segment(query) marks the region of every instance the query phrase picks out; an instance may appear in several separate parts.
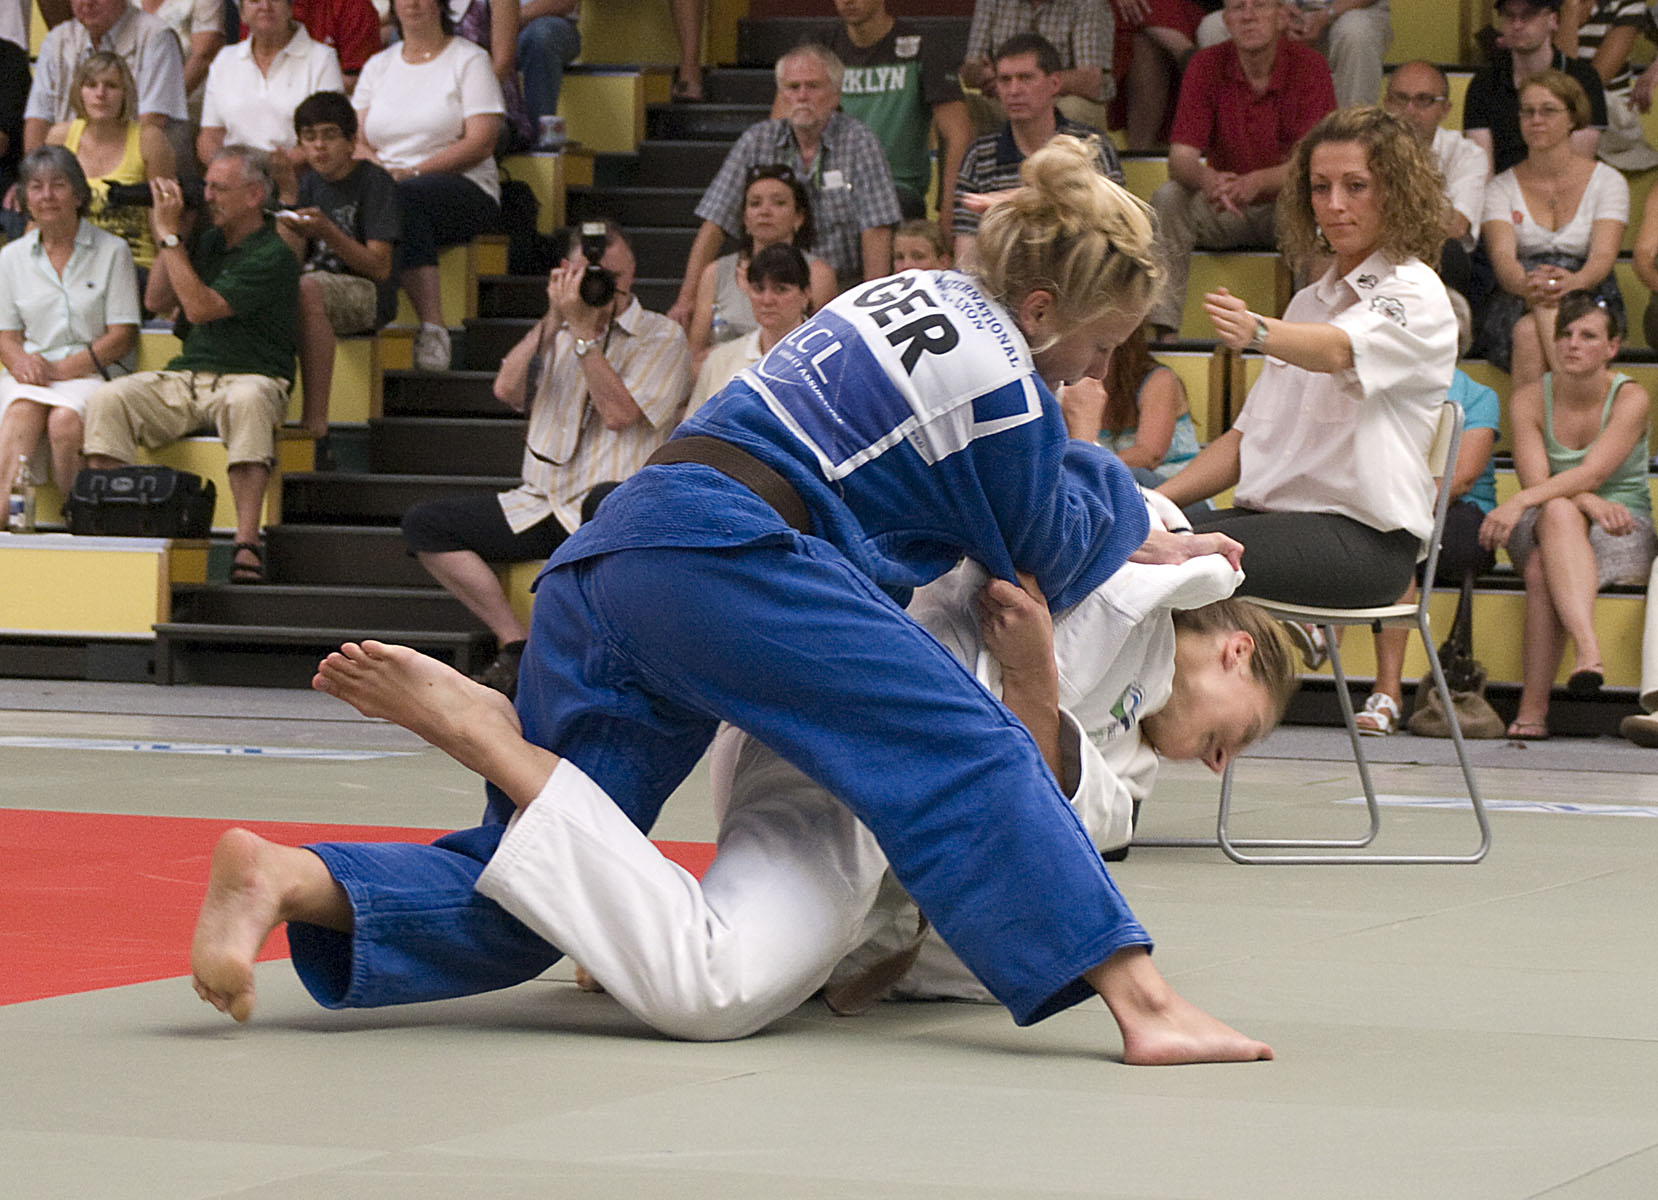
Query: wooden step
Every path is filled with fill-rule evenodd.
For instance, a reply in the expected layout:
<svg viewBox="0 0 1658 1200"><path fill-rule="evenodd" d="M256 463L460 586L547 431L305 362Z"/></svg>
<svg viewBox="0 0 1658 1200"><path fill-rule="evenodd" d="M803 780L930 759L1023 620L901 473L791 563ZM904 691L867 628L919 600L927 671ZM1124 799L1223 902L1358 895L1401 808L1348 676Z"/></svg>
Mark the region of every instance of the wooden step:
<svg viewBox="0 0 1658 1200"><path fill-rule="evenodd" d="M408 509L421 501L459 496L490 495L516 487L520 481L517 475L493 477L460 476L449 478L413 475L358 475L342 473L310 473L290 478L286 495L285 520L292 523L397 526Z"/></svg>
<svg viewBox="0 0 1658 1200"><path fill-rule="evenodd" d="M524 419L515 419L400 417L371 421L370 466L374 474L446 476L462 475L510 477L521 470L527 423Z"/></svg>
<svg viewBox="0 0 1658 1200"><path fill-rule="evenodd" d="M674 226L693 229L701 223L694 211L705 190L699 187L651 187L624 189L574 187L567 190L566 205L567 220L573 225L582 220L613 219L629 229L635 225Z"/></svg>
<svg viewBox="0 0 1658 1200"><path fill-rule="evenodd" d="M362 585L234 584L188 584L173 587L173 622L220 625L307 627L390 627L425 630L466 630L480 627L478 620L446 591L429 580L425 587L366 587Z"/></svg>
<svg viewBox="0 0 1658 1200"><path fill-rule="evenodd" d="M652 104L646 110L646 136L653 139L698 140L726 143L733 142L756 123L769 119L771 105L721 104Z"/></svg>
<svg viewBox="0 0 1658 1200"><path fill-rule="evenodd" d="M155 625L155 683L164 684L184 683L244 686L308 687L319 660L344 642L369 638L412 646L469 674L481 669L494 649L494 636L477 630L435 631L389 627L374 629L345 626L309 628L203 624L168 622Z"/></svg>
<svg viewBox="0 0 1658 1200"><path fill-rule="evenodd" d="M496 372L451 370L446 372L427 372L415 370L385 371L383 378L382 413L387 416L474 416L512 418L516 414L495 399L492 389Z"/></svg>
<svg viewBox="0 0 1658 1200"><path fill-rule="evenodd" d="M266 530L266 551L269 576L274 583L329 586L430 587L434 581L409 552L398 528L316 524L283 524Z"/></svg>
<svg viewBox="0 0 1658 1200"><path fill-rule="evenodd" d="M747 18L738 20L738 60L743 65L753 67L772 66L781 55L800 43L834 27L834 20L828 6L823 6L824 16ZM905 19L918 26L929 41L943 43L942 55L945 61L956 65L965 60L970 18L958 16L910 16Z"/></svg>

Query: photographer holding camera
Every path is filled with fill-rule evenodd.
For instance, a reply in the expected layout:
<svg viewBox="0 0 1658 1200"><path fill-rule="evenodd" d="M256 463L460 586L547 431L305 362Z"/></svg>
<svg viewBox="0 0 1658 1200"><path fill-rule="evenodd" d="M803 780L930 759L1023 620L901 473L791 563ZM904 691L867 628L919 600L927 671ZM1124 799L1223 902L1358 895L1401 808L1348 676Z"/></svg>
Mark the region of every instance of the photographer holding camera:
<svg viewBox="0 0 1658 1200"><path fill-rule="evenodd" d="M584 501L597 485L621 481L636 471L676 427L691 387L690 356L683 330L665 316L645 311L631 292L636 266L631 248L614 222L584 224L578 250L548 274L549 311L504 358L492 388L497 400L529 417L520 487L498 495L428 501L410 508L401 525L406 545L428 572L496 634L499 656L477 679L511 696L516 688L518 665L528 635L491 564L544 560L582 522Z"/></svg>

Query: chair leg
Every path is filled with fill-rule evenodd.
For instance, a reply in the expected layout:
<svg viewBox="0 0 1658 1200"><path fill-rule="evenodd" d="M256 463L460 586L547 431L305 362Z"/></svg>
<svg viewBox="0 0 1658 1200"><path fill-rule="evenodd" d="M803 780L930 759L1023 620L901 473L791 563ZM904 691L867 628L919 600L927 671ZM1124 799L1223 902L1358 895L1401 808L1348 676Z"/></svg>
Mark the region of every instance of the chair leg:
<svg viewBox="0 0 1658 1200"><path fill-rule="evenodd" d="M1452 720L1450 733L1480 834L1478 846L1468 854L1391 855L1368 853L1295 853L1253 854L1246 851L1257 848L1278 848L1352 851L1370 846L1380 830L1380 806L1374 788L1332 627L1322 626L1329 645L1337 693L1366 800L1370 831L1362 838L1346 840L1284 839L1232 839L1229 828L1234 762L1229 764L1222 780L1215 838L1135 838L1136 846L1219 847L1233 861L1248 865L1329 865L1368 864L1391 865L1472 864L1483 860L1491 845L1491 827L1459 726ZM1424 604L1417 612L1417 628L1427 652L1434 685L1447 713L1454 713L1449 688L1435 650Z"/></svg>
<svg viewBox="0 0 1658 1200"><path fill-rule="evenodd" d="M1370 846L1380 830L1380 811L1351 700L1334 627L1327 625L1321 627L1327 643L1338 702L1349 737L1366 800L1369 828L1363 836L1349 839L1294 839L1280 838L1232 839L1229 834L1231 766L1223 779L1221 799L1218 812L1216 843L1229 858L1246 865L1319 861L1343 862L1369 857L1350 855L1249 854L1243 851L1253 848L1272 848L1298 850L1354 850Z"/></svg>

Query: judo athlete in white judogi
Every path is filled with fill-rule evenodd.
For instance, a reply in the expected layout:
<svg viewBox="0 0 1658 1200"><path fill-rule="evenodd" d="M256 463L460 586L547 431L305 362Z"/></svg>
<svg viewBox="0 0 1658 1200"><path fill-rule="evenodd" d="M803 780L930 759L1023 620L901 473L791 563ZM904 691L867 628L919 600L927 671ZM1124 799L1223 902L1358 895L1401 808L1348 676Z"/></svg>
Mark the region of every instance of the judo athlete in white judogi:
<svg viewBox="0 0 1658 1200"><path fill-rule="evenodd" d="M890 872L873 836L829 793L749 735L727 726L711 750L712 781L720 817L717 856L701 882L659 852L600 789L554 776L538 800L521 810L476 887L581 964L632 1014L670 1036L704 1040L745 1037L791 1011L820 988L835 1007L857 1009L885 996L991 1002L993 998L927 924ZM1175 687L1176 631L1172 611L1196 609L1231 595L1243 575L1218 555L1174 565L1129 564L1053 622L1051 655L1058 667L1061 785L1098 849L1113 850L1129 842L1133 804L1148 794L1158 758L1142 734L1141 720L1164 709ZM918 593L907 611L1000 698L1002 668L981 631L979 598L990 577L978 564L966 563ZM1278 709L1256 661L1255 686L1237 691L1241 721Z"/></svg>

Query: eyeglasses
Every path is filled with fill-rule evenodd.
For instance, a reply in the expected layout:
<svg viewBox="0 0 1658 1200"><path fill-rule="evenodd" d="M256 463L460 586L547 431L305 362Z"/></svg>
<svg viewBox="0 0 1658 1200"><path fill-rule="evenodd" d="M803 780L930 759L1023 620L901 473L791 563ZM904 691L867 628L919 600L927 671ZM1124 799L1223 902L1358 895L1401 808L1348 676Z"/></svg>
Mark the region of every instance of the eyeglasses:
<svg viewBox="0 0 1658 1200"><path fill-rule="evenodd" d="M1551 119L1566 114L1567 110L1563 105L1521 106L1518 111L1520 117L1527 120L1535 118Z"/></svg>
<svg viewBox="0 0 1658 1200"><path fill-rule="evenodd" d="M1448 99L1447 95L1426 93L1404 94L1389 91L1384 98L1389 107L1401 108L1406 107L1419 110L1427 110Z"/></svg>

